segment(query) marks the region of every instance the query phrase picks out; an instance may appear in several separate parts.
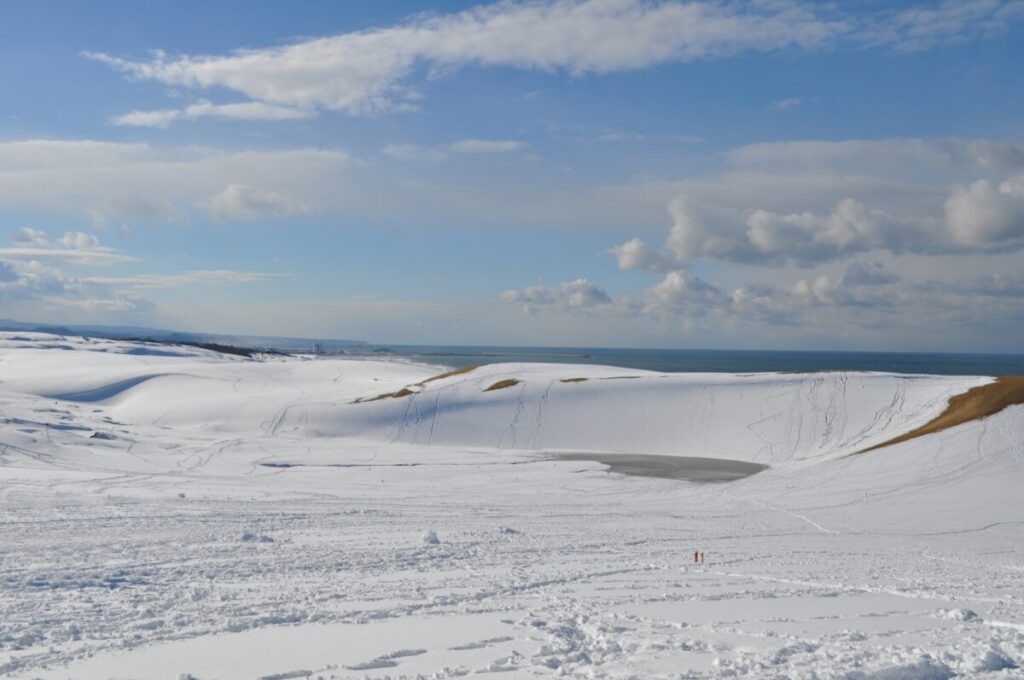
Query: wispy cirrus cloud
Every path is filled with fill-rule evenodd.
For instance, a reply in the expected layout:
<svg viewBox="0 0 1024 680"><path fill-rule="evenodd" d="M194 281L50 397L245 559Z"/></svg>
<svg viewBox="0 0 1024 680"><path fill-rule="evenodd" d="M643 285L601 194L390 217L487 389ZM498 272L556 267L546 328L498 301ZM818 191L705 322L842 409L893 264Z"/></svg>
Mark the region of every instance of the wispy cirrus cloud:
<svg viewBox="0 0 1024 680"><path fill-rule="evenodd" d="M334 192L344 171L358 165L358 161L345 151L329 148L305 148L258 150L228 150L205 147L169 147L88 140L25 140L16 142L0 142L0 208L27 209L79 216L86 215L97 225L117 225L126 221L160 223L188 221L190 215L203 214L222 221L248 221L314 212L320 200Z"/></svg>
<svg viewBox="0 0 1024 680"><path fill-rule="evenodd" d="M786 98L773 101L769 104L767 108L772 111L781 112L793 110L799 108L802 103L802 98L793 97L791 98Z"/></svg>
<svg viewBox="0 0 1024 680"><path fill-rule="evenodd" d="M526 143L519 140L506 139L502 140L488 139L463 139L446 144L434 145L408 144L390 144L380 149L382 153L398 160L413 161L439 162L448 158L452 154L477 155L505 154L527 149Z"/></svg>
<svg viewBox="0 0 1024 680"><path fill-rule="evenodd" d="M265 282L288 277L287 273L277 273L249 272L230 270L191 270L178 274L156 275L148 274L129 276L91 276L82 278L83 283L107 286L133 288L169 288L197 284L245 284Z"/></svg>
<svg viewBox="0 0 1024 680"><path fill-rule="evenodd" d="M365 114L417 106L418 93L413 82L418 71L448 71L470 65L565 71L573 74L606 73L643 68L662 63L726 57L744 52L763 52L792 47L817 49L851 28L846 20L796 3L759 3L675 2L651 3L638 0L592 1L559 0L539 3L495 3L453 14L419 17L391 26L302 41L282 47L246 50L224 55L171 56L157 51L148 60L138 61L95 52L83 53L133 77L191 89L225 88L264 103L310 110L322 109Z"/></svg>
<svg viewBox="0 0 1024 680"><path fill-rule="evenodd" d="M137 110L115 117L112 122L117 125L124 126L165 128L179 120L193 121L202 118L213 118L225 120L248 121L268 121L301 120L315 117L316 113L310 110L284 106L280 106L254 101L226 104L214 104L208 101L203 100L181 109Z"/></svg>
<svg viewBox="0 0 1024 680"><path fill-rule="evenodd" d="M764 53L791 48L803 50L882 47L911 51L998 34L1024 17L1022 5L1015 0L982 0L853 12L835 6L792 1L735 3L626 0L550 0L546 2L500 2L446 15L419 16L395 25L299 41L286 46L244 50L222 55L170 55L157 50L146 60L133 60L98 52L82 53L136 78L194 90L227 89L271 108L228 111L235 104L213 105L200 115L270 119L294 118L319 109L359 115L418 107L418 84L422 73L449 72L471 65L567 72L574 75L628 71L668 63L725 58L744 53ZM163 125L189 116L186 111L133 112L122 117L124 124Z"/></svg>

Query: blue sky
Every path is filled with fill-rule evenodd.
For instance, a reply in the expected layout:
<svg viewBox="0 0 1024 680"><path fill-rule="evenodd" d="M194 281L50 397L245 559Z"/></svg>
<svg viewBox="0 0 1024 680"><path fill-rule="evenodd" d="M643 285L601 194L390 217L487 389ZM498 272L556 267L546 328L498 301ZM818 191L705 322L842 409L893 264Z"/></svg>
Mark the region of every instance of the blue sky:
<svg viewBox="0 0 1024 680"><path fill-rule="evenodd" d="M598 0L515 3L10 3L0 28L0 302L0 316L34 321L142 324L218 332L346 337L382 342L697 347L1019 351L1024 344L1024 80L1024 2L1007 0L925 3L676 2Z"/></svg>

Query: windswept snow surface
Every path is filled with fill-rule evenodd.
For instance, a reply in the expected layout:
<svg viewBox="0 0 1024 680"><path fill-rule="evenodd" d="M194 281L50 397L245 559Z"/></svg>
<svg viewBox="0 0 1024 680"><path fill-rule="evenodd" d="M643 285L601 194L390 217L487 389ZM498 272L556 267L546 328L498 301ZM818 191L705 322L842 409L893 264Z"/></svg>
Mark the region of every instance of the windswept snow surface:
<svg viewBox="0 0 1024 680"><path fill-rule="evenodd" d="M20 678L443 678L500 672L500 677L1024 678L1024 407L1012 407L994 416L860 456L855 452L918 426L940 413L948 398L991 379L859 373L781 374L665 374L597 366L530 364L489 366L434 381L435 368L397 362L233 357L198 349L45 335L0 333L0 676ZM770 469L737 482L706 484L612 474L600 463L559 458L564 453L673 455L760 463Z"/></svg>

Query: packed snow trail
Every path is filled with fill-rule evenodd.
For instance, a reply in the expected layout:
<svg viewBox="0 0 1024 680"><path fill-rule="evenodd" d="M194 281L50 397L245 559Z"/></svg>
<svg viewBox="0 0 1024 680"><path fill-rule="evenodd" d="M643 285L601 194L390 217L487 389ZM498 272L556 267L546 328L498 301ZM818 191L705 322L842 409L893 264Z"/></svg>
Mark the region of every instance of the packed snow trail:
<svg viewBox="0 0 1024 680"><path fill-rule="evenodd" d="M989 380L982 378L848 374L671 375L604 367L523 364L488 366L429 382L437 369L395 362L231 357L197 349L30 334L1 334L0 356L0 676L19 678L451 677L499 671L506 677L907 677L1024 677L1024 408L1012 407L991 417L863 455L849 454L929 422L952 396ZM583 451L713 457L771 465L767 471L725 485L611 475L601 463L559 459L554 453ZM519 384L487 392L496 382L515 379ZM705 551L707 563L692 565L693 551ZM371 399L406 389L409 396Z"/></svg>

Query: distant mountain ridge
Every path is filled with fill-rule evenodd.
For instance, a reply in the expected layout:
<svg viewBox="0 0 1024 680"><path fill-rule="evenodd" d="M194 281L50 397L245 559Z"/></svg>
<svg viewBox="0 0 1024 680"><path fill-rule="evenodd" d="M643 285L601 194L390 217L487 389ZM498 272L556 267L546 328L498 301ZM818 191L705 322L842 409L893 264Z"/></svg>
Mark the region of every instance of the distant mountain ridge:
<svg viewBox="0 0 1024 680"><path fill-rule="evenodd" d="M164 342L211 343L256 349L271 349L281 351L336 351L348 348L365 350L372 345L362 341L343 339L318 339L291 337L238 335L186 332L138 326L92 325L61 325L15 321L10 319L0 319L0 331L40 332L62 335L81 335L117 339L147 339Z"/></svg>

